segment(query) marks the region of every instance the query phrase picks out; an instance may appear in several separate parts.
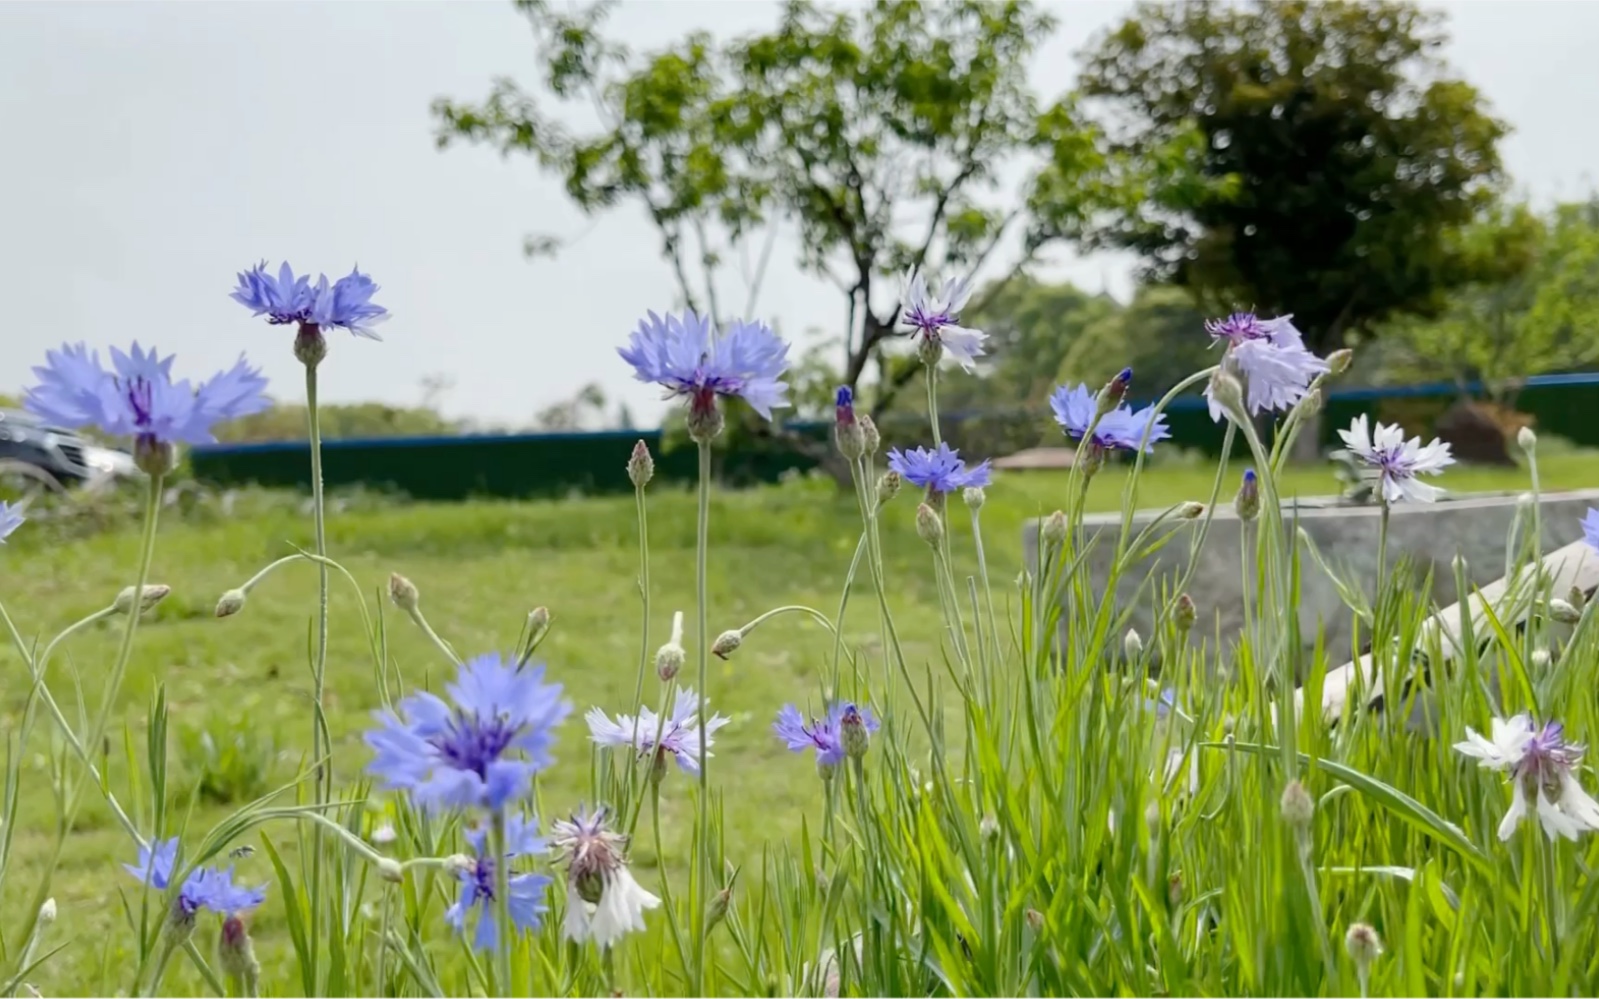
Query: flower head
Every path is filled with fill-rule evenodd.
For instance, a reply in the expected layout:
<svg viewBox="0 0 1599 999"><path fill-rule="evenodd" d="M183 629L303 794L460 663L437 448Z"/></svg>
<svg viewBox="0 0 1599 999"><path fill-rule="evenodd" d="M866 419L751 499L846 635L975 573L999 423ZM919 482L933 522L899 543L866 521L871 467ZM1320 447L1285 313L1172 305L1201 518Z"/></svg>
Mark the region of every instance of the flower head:
<svg viewBox="0 0 1599 999"><path fill-rule="evenodd" d="M863 424L857 419L853 403L853 391L848 385L838 387L835 403L835 441L842 455L852 461L862 456L866 451L865 432Z"/></svg>
<svg viewBox="0 0 1599 999"><path fill-rule="evenodd" d="M201 908L226 916L256 908L265 901L265 887L249 888L233 884L232 867L222 870L196 866L185 879L174 902L173 915L184 920L192 919ZM175 837L140 847L138 864L123 864L125 870L148 887L161 891L167 891L174 875L179 840Z"/></svg>
<svg viewBox="0 0 1599 999"><path fill-rule="evenodd" d="M1136 411L1124 405L1118 406L1106 413L1095 422L1098 404L1097 396L1083 383L1075 387L1059 386L1051 396L1050 404L1057 422L1072 439L1079 440L1092 428L1091 445L1105 450L1122 449L1135 451L1142 447L1146 453L1151 452L1155 442L1169 438L1170 432L1164 421L1164 416L1156 414L1152 406Z"/></svg>
<svg viewBox="0 0 1599 999"><path fill-rule="evenodd" d="M918 448L908 451L890 449L888 456L889 468L904 479L931 492L946 493L970 487L984 487L990 483L991 464L987 460L969 469L956 450L952 449L945 443L941 443L933 450Z"/></svg>
<svg viewBox="0 0 1599 999"><path fill-rule="evenodd" d="M141 445L213 442L213 426L219 422L259 412L271 405L263 393L267 381L241 358L233 367L193 387L187 380L174 381L171 372L173 357L160 358L154 350L144 351L136 342L129 353L111 348L112 370L104 369L97 354L78 344L47 352L46 364L33 369L41 384L27 391L25 405L30 411L51 424L72 429L94 427L110 435L131 438Z"/></svg>
<svg viewBox="0 0 1599 999"><path fill-rule="evenodd" d="M603 950L618 942L629 930L642 931L645 927L643 913L660 905L660 899L640 886L630 873L625 860L626 837L607 828L605 809L592 812L581 810L568 820L559 820L552 824L552 840L561 851L568 867L568 896L563 932L567 939L580 943L592 940Z"/></svg>
<svg viewBox="0 0 1599 999"><path fill-rule="evenodd" d="M697 774L699 770L701 700L693 690L681 689L674 694L672 706L664 720L647 706L642 706L637 717L621 714L613 720L597 707L590 710L586 716L593 742L603 746L629 746L642 758L671 753L684 773ZM714 755L708 750L714 742L714 733L729 722L728 718L716 714L704 722L704 738L707 756Z"/></svg>
<svg viewBox="0 0 1599 999"><path fill-rule="evenodd" d="M471 863L455 871L462 888L457 900L446 910L445 920L464 935L468 918L475 914L477 922L472 938L475 949L484 950L495 948L498 939L494 904L497 860L489 849L487 830L478 825L467 829L466 836L474 852ZM509 876L507 884L509 917L516 930L531 932L539 927L541 914L546 912L545 896L552 879L542 874L526 873ZM527 819L516 813L506 815L506 860L545 852L546 846L538 836L536 821Z"/></svg>
<svg viewBox="0 0 1599 999"><path fill-rule="evenodd" d="M795 705L786 705L781 709L773 726L774 733L794 752L815 751L819 765L835 765L842 762L846 756L843 734L843 725L846 714L858 716L863 731L869 735L877 731L879 723L869 709L858 709L854 704L840 702L831 705L822 719L812 719L808 724Z"/></svg>
<svg viewBox="0 0 1599 999"><path fill-rule="evenodd" d="M1599 552L1599 509L1590 508L1581 523L1585 539L1589 546Z"/></svg>
<svg viewBox="0 0 1599 999"><path fill-rule="evenodd" d="M1226 364L1230 362L1245 383L1244 401L1249 414L1290 408L1302 398L1315 378L1328 371L1328 363L1305 348L1301 334L1292 324L1290 315L1264 320L1251 313L1235 313L1224 318L1205 322L1206 330L1216 342L1225 344ZM1208 386L1205 392L1212 418L1218 422L1224 418L1221 406Z"/></svg>
<svg viewBox="0 0 1599 999"><path fill-rule="evenodd" d="M274 325L296 323L321 329L342 328L362 337L380 339L371 327L388 318L387 310L371 301L379 286L356 268L350 274L331 283L325 275L320 275L314 285L308 275L296 276L287 261L282 264L276 277L268 273L265 261L237 275L237 285L230 297L249 308L258 316L264 315Z"/></svg>
<svg viewBox="0 0 1599 999"><path fill-rule="evenodd" d="M985 333L957 325L959 313L969 299L972 291L970 277L946 280L936 296L931 294L924 276L919 271L911 270L904 279L898 323L901 330L914 336L922 356L933 364L946 351L968 371L974 370L976 358L984 354Z"/></svg>
<svg viewBox="0 0 1599 999"><path fill-rule="evenodd" d="M1529 714L1523 713L1507 719L1492 718L1491 738L1486 739L1468 726L1465 741L1455 744L1456 751L1479 760L1482 768L1507 772L1514 788L1512 804L1497 830L1500 840L1508 840L1530 808L1534 810L1550 840L1560 836L1575 840L1582 831L1599 829L1599 804L1580 787L1572 772L1584 754L1584 746L1566 741L1561 723L1549 721L1539 729Z"/></svg>
<svg viewBox="0 0 1599 999"><path fill-rule="evenodd" d="M20 506L15 506L0 500L0 543L24 523L25 519Z"/></svg>
<svg viewBox="0 0 1599 999"><path fill-rule="evenodd" d="M398 711L386 710L376 713L379 726L367 732L364 739L376 754L368 769L383 780L387 788L408 790L419 805L432 810L477 807L498 809L528 793L534 773L550 764L555 727L570 713L570 703L561 699L561 685L543 683L543 666L530 666L519 670L493 653L464 663L455 682L445 688L453 704L424 691L399 702Z"/></svg>
<svg viewBox="0 0 1599 999"><path fill-rule="evenodd" d="M742 398L769 421L774 408L786 407L788 386L780 379L788 366L788 345L762 322L737 321L717 335L710 319L691 311L662 317L651 311L631 335L629 345L617 351L633 368L637 380L658 383L667 390L667 397L687 396L694 411L712 408L717 396Z"/></svg>
<svg viewBox="0 0 1599 999"><path fill-rule="evenodd" d="M1369 466L1378 479L1383 499L1387 503L1403 501L1434 502L1443 491L1439 488L1417 481L1415 477L1420 474L1435 475L1454 462L1449 445L1436 439L1424 446L1419 437L1405 441L1401 426L1377 423L1374 431L1368 431L1367 417L1363 414L1353 420L1349 430L1340 430L1339 434L1350 451Z"/></svg>

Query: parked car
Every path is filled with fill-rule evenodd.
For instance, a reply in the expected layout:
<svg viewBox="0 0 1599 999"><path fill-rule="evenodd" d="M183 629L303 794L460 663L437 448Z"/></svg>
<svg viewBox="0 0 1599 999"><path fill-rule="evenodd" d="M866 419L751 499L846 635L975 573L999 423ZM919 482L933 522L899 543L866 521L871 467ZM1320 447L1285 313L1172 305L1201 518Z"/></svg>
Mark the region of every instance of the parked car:
<svg viewBox="0 0 1599 999"><path fill-rule="evenodd" d="M59 492L78 484L94 485L135 474L136 467L130 454L96 444L70 431L49 427L30 414L18 410L0 409L0 495L22 495L43 491Z"/></svg>

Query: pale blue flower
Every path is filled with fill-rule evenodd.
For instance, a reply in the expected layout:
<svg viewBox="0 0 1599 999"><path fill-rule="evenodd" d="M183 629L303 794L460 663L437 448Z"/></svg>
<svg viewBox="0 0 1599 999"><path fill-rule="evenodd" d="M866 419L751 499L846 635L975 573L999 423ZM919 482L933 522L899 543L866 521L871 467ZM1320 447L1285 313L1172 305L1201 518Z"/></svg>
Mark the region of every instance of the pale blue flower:
<svg viewBox="0 0 1599 999"><path fill-rule="evenodd" d="M936 449L917 448L907 451L891 449L888 455L889 467L906 481L933 492L946 493L969 487L986 487L990 482L991 464L988 460L969 468L959 455L958 451L941 442Z"/></svg>
<svg viewBox="0 0 1599 999"><path fill-rule="evenodd" d="M269 273L265 261L237 275L237 285L230 297L249 308L258 316L265 315L271 324L304 324L320 328L344 328L357 335L372 339L380 339L371 327L388 318L388 311L370 300L380 287L356 268L350 274L331 283L325 275L320 275L314 285L308 275L296 276L288 263L284 261L275 277Z"/></svg>
<svg viewBox="0 0 1599 999"><path fill-rule="evenodd" d="M613 720L597 707L590 710L585 718L590 728L592 741L600 746L628 746L641 758L654 757L658 751L671 754L683 771L690 774L699 773L700 731L699 720L701 700L692 689L679 689L664 720L647 706L641 706L637 717L622 713ZM714 743L714 733L731 720L715 714L704 723L706 756L713 755L709 749Z"/></svg>
<svg viewBox="0 0 1599 999"><path fill-rule="evenodd" d="M807 722L795 705L783 705L773 726L774 733L794 752L815 751L820 765L838 765L846 756L842 733L842 724L846 713L858 713L867 734L876 733L880 724L869 710L846 702L831 704L824 717Z"/></svg>
<svg viewBox="0 0 1599 999"><path fill-rule="evenodd" d="M1093 427L1091 443L1106 450L1121 449L1136 451L1142 446L1146 453L1153 452L1153 443L1171 437L1163 415L1157 415L1152 406L1136 411L1124 405L1111 410L1094 422L1098 404L1096 395L1084 383L1075 387L1059 386L1051 396L1050 403L1056 421L1072 439L1080 440ZM1149 437L1145 442L1146 429Z"/></svg>
<svg viewBox="0 0 1599 999"><path fill-rule="evenodd" d="M265 901L265 887L249 888L234 884L231 867L223 870L196 866L189 874L178 892L175 905L183 917L193 917L202 907L225 916L254 909ZM169 888L176 864L179 839L175 837L140 847L138 864L124 864L124 869L148 887L164 892Z"/></svg>
<svg viewBox="0 0 1599 999"><path fill-rule="evenodd" d="M1235 368L1243 383L1246 410L1252 415L1268 411L1286 411L1303 398L1313 380L1328 370L1327 362L1306 349L1301 335L1291 322L1292 315L1263 320L1252 313L1235 313L1222 319L1206 321L1206 330L1216 342L1225 343L1226 358ZM1207 387L1205 393L1212 418L1218 423L1224 419L1224 412Z"/></svg>
<svg viewBox="0 0 1599 999"><path fill-rule="evenodd" d="M486 950L495 948L498 938L495 919L496 857L491 854L488 833L484 827L474 825L465 832L474 853L472 869L456 871L461 887L460 896L444 913L448 924L464 934L468 918L475 914L476 926L472 938L475 949ZM552 878L536 873L510 875L507 882L509 919L517 930L531 933L539 928L542 914L549 910L544 900ZM506 860L543 853L547 845L537 836L537 823L516 813L506 815Z"/></svg>
<svg viewBox="0 0 1599 999"><path fill-rule="evenodd" d="M718 336L710 319L691 311L662 317L651 311L630 336L629 346L617 349L621 357L633 367L637 380L661 384L670 396L687 396L696 410L709 410L717 396L742 398L764 418L772 419L772 409L786 407L788 386L780 380L788 365L788 345L762 322L735 321Z"/></svg>
<svg viewBox="0 0 1599 999"><path fill-rule="evenodd" d="M241 358L233 367L194 387L186 380L172 380L172 355L161 359L154 350L145 351L135 342L130 353L111 348L112 371L102 367L97 353L78 343L47 352L47 364L33 369L40 383L26 392L25 408L52 425L73 429L94 427L107 434L147 443L206 443L214 441L213 427L218 423L259 412L271 406L264 392L267 380Z"/></svg>
<svg viewBox="0 0 1599 999"><path fill-rule="evenodd" d="M1587 543L1598 552L1599 550L1599 509L1590 508L1581 523Z"/></svg>
<svg viewBox="0 0 1599 999"><path fill-rule="evenodd" d="M0 543L4 543L6 538L24 523L25 519L21 511L21 507L12 505L0 500Z"/></svg>
<svg viewBox="0 0 1599 999"><path fill-rule="evenodd" d="M550 765L555 729L572 708L561 696L561 685L545 684L542 665L525 666L520 670L491 653L463 664L455 682L445 687L453 705L426 691L406 698L397 705L399 711L384 710L375 714L380 725L363 736L376 755L368 769L391 790L407 790L421 808L436 811L457 808L499 809L529 793L533 774Z"/></svg>
<svg viewBox="0 0 1599 999"><path fill-rule="evenodd" d="M958 279L947 279L936 295L931 293L926 280L920 272L913 270L906 275L903 283L898 327L918 339L918 347L935 348L934 354L946 352L968 371L974 370L976 358L985 354L984 342L988 336L981 331L958 325L959 314L970 298L972 287L970 276Z"/></svg>

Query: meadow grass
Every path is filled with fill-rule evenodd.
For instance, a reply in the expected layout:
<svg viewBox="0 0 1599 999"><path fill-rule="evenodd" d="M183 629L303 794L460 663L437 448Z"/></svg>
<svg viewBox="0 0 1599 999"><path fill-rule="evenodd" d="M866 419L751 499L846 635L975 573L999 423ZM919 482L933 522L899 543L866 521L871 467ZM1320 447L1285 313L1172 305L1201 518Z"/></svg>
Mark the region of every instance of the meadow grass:
<svg viewBox="0 0 1599 999"><path fill-rule="evenodd" d="M510 649L534 606L549 608L554 628L538 653L578 709L630 710L640 655L637 541L632 497L521 503L403 504L328 518L328 551L352 573L381 624L388 657L408 686L436 688L451 669L427 639L385 601L388 574L399 571L416 583L430 623L464 654ZM240 614L216 620L215 601L272 560L312 544L310 519L282 512L247 519L163 526L150 579L174 590L145 620L102 756L111 787L140 787L125 747L144 747L146 706L162 684L172 732L170 807L199 829L301 771L311 715L307 662L315 610L315 568L289 565L254 591ZM782 703L817 704L833 651L833 636L800 615L763 624L729 661L712 660L712 707L734 719L715 744L723 850L749 871L739 883L747 919L760 926L763 850L818 835L824 796L813 765L784 751L769 729ZM803 604L833 616L861 527L855 499L827 482L800 481L711 498L710 633L736 628L776 605ZM133 848L91 788L58 861L51 889L60 914L42 944L64 948L26 977L43 995L103 993L127 987L136 955L123 908L138 887L120 871ZM0 550L0 597L28 640L43 639L102 606L127 582L139 542L131 529L66 540L40 524ZM882 555L904 658L919 675L940 676L951 656L928 550L914 532L915 495L904 495L883 510ZM380 702L369 646L350 584L334 578L326 697L336 777L342 786L358 779L369 753L359 738ZM17 752L21 781L11 861L0 906L8 921L26 907L51 858L57 813L52 795L64 757L53 726L41 717ZM695 497L687 491L650 492L651 650L665 640L672 611L689 611L685 646L694 649ZM1001 475L982 512L988 567L1003 620L1014 618L1023 523L1067 503L1067 479L1057 472ZM1201 932L1236 935L1217 964L1189 963L1189 989L1257 991L1317 982L1304 967L1274 968L1252 901L1232 895L1226 920ZM1087 907L1057 927L1059 949L1084 948L1082 975L1048 983L1065 991L1172 986L1131 965L1113 976L1090 953L1112 934L1131 956L1180 946L1159 933L1133 947L1121 933L1146 933L1118 909ZM1440 860L1430 874L1409 875L1425 892L1350 876L1350 911L1433 910L1440 925L1492 918L1492 898L1447 899L1449 862ZM51 684L64 704L73 705L75 684L92 718L122 623L115 617L73 640L51 665ZM1386 811L1351 805L1338 828L1361 830L1328 850L1353 868L1420 843L1413 828ZM540 779L539 796L557 812L590 795L595 764L584 726L575 718L562 729L557 765ZM263 968L263 995L301 991L282 906L274 896L250 925ZM1222 886L1245 867L1198 850L1203 830L1189 825L1191 855L1178 842L1148 854L1189 884ZM1209 494L1213 469L1173 466L1144 472L1139 505L1159 507ZM1396 784L1441 751L1407 742L1404 756L1367 729L1349 755ZM1430 957L1387 983L1390 991L1447 991L1448 983L1421 970L1463 934L1417 928L1415 940L1390 942ZM662 793L662 853L670 859L689 856L694 810L685 782ZM875 608L857 592L842 639L862 663L886 658ZM0 647L0 707L7 732L19 726L30 688L22 660ZM1206 804L1218 823L1245 807L1276 809L1277 788L1244 782ZM1545 491L1595 483L1595 458L1569 453L1540 466ZM1153 906L1140 865L1119 849L1104 853L1097 877L1124 878L1128 905ZM1447 477L1451 490L1522 490L1521 471L1460 470ZM1462 790L1472 771L1451 765L1449 783L1423 774L1439 803L1483 811L1481 796ZM1290 469L1278 485L1284 496L1325 494L1333 485L1325 469ZM671 945L660 919L628 951L632 968L662 960ZM1107 468L1088 492L1088 510L1118 509L1122 471ZM653 886L660 860L650 836L640 835L630 854L639 880ZM175 963L163 989L188 995L205 989L193 968ZM260 851L236 862L247 881L276 883ZM426 945L445 967L467 960L443 933ZM269 825L262 832L287 856L297 848L293 831ZM1233 844L1238 851L1279 849L1242 828ZM955 577L963 580L976 569L965 540L956 550ZM947 684L937 689L959 730L958 698ZM1009 980L996 967L967 980L997 986ZM738 990L767 991L778 983L729 980ZM142 821L149 807L134 793L122 796ZM1491 931L1496 942L1531 929L1508 925ZM1077 804L1096 814L1111 805L1090 796ZM1103 767L1133 753L1107 745ZM1079 829L1084 856L1104 845ZM1321 961L1306 929L1307 968ZM950 938L974 946L981 933L969 929ZM1562 982L1586 983L1580 962ZM1218 699L1209 718L1218 733L1223 713ZM1084 899L1099 892L1077 873ZM985 742L976 729L952 740Z"/></svg>

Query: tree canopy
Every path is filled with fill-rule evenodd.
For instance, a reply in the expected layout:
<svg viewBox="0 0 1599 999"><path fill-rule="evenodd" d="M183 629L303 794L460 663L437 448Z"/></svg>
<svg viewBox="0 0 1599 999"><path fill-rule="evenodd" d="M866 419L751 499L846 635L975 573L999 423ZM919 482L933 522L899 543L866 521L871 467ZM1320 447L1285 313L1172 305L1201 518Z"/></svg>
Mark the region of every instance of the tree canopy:
<svg viewBox="0 0 1599 999"><path fill-rule="evenodd" d="M1506 127L1489 114L1476 88L1451 76L1437 55L1445 40L1440 16L1413 5L1382 0L1332 3L1288 2L1144 4L1087 52L1081 91L1107 132L1107 163L1123 202L1083 231L1090 245L1127 248L1144 256L1150 276L1191 288L1214 308L1251 307L1267 313L1293 313L1311 345L1322 351L1341 346L1350 330L1371 330L1390 315L1438 313L1452 289L1505 276L1507 260L1474 254L1471 244L1453 237L1493 200L1502 180L1497 144Z"/></svg>

